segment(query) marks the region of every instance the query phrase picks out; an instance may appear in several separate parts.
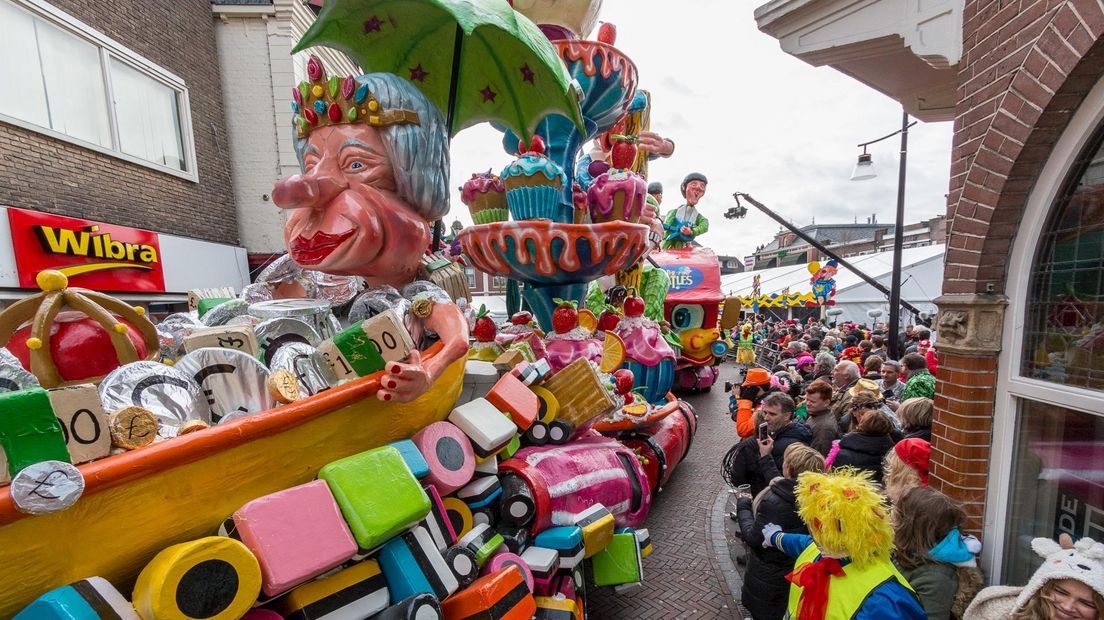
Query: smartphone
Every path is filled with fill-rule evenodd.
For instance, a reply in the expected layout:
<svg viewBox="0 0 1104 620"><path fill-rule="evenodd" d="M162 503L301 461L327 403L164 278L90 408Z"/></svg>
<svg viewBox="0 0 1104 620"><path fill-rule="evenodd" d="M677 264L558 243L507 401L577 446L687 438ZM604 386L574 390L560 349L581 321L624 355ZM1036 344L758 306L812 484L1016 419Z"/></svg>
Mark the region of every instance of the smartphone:
<svg viewBox="0 0 1104 620"><path fill-rule="evenodd" d="M759 425L758 430L758 440L762 441L769 437L768 423L764 422Z"/></svg>

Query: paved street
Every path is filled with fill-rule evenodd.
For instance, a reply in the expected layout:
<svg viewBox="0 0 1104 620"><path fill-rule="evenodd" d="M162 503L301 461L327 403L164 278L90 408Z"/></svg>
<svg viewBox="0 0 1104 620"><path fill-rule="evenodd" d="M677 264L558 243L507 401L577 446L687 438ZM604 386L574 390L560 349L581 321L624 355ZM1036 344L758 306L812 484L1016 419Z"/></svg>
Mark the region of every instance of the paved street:
<svg viewBox="0 0 1104 620"><path fill-rule="evenodd" d="M589 617L597 620L662 618L666 620L700 618L705 619L741 618L729 589L735 589L738 597L738 577L727 549L727 538L731 537L728 519L724 515L727 488L720 475L720 460L733 442L734 428L727 414L727 397L723 390L724 381L733 380L737 373L732 363L722 366L718 385L709 393L690 396L686 399L694 405L700 417L699 429L687 458L680 464L671 481L659 495L647 522L655 552L644 561L644 589L623 596L615 594L612 588L597 588L589 592Z"/></svg>

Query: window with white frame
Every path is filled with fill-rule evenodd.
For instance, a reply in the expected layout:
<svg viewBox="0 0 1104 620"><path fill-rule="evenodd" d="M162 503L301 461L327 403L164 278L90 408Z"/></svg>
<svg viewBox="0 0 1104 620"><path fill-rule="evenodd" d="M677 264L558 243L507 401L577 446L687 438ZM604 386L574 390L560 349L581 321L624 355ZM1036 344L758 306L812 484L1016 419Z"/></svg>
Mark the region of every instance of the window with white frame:
<svg viewBox="0 0 1104 620"><path fill-rule="evenodd" d="M39 0L0 0L0 23L4 24L4 36L0 38L0 88L0 119L51 134L94 149L185 176L194 177L194 158L191 154L184 82Z"/></svg>
<svg viewBox="0 0 1104 620"><path fill-rule="evenodd" d="M466 268L466 273L468 284L469 289L474 290L476 289L476 271L472 268Z"/></svg>
<svg viewBox="0 0 1104 620"><path fill-rule="evenodd" d="M492 289L497 290L505 290L507 286L507 278L499 275L494 275L492 281Z"/></svg>

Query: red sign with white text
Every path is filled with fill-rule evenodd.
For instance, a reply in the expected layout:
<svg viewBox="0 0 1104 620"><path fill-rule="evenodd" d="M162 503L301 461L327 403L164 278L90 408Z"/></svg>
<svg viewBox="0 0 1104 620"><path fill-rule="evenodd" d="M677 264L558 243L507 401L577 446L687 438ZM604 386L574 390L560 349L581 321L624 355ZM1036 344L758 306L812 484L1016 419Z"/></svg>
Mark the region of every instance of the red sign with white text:
<svg viewBox="0 0 1104 620"><path fill-rule="evenodd" d="M158 235L154 232L9 207L8 216L20 286L24 288L37 288L36 277L40 271L48 269L58 270L67 276L71 286L103 291L164 292L165 286Z"/></svg>

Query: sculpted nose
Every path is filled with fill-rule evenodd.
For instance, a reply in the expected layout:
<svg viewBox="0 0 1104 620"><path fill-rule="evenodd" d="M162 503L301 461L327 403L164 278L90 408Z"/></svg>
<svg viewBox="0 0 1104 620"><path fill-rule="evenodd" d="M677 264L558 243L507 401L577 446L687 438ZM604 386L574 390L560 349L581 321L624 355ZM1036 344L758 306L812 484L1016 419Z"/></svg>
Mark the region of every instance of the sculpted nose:
<svg viewBox="0 0 1104 620"><path fill-rule="evenodd" d="M344 186L329 176L318 176L307 174L295 174L278 181L273 189L272 198L277 207L287 209L321 208L341 192Z"/></svg>

